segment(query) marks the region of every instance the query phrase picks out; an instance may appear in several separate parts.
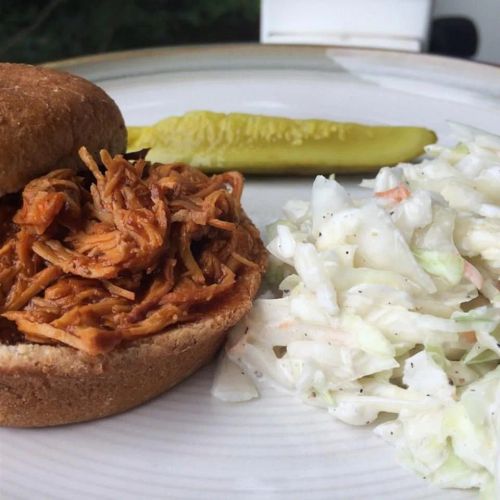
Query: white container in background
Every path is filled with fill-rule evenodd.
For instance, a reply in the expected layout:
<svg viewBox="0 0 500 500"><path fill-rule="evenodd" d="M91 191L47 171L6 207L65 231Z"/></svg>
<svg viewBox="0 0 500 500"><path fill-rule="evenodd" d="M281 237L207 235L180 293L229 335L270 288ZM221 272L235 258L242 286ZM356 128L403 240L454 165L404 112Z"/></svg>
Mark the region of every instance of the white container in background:
<svg viewBox="0 0 500 500"><path fill-rule="evenodd" d="M426 49L432 9L432 0L261 0L261 27L260 40L264 43L338 45L356 47L384 48L417 52Z"/></svg>

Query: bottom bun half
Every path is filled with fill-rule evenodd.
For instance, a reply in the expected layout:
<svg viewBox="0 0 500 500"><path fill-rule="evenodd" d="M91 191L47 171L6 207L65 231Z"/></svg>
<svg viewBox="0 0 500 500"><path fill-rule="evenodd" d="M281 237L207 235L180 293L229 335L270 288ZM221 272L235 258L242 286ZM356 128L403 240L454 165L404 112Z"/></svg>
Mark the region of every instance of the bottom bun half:
<svg viewBox="0 0 500 500"><path fill-rule="evenodd" d="M105 355L92 356L68 347L31 344L0 345L0 425L16 427L42 427L86 421L116 414L141 404L171 388L211 360L225 340L226 331L243 317L250 309L261 282L261 274L259 270L247 267L241 272L235 285L229 293L210 306L199 320L168 329L163 333L128 343ZM266 258L263 246L259 263L263 266Z"/></svg>

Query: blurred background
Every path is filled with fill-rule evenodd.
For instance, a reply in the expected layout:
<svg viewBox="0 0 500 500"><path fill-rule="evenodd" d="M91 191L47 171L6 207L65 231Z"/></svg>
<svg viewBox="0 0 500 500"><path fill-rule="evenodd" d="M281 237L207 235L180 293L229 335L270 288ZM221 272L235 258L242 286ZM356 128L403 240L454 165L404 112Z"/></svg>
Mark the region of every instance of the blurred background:
<svg viewBox="0 0 500 500"><path fill-rule="evenodd" d="M98 2L81 0L0 0L0 60L4 61L38 63L76 56L147 47L192 44L262 41L266 43L316 43L328 45L364 46L436 53L500 64L500 31L497 26L500 15L500 0L224 0L105 0Z"/></svg>

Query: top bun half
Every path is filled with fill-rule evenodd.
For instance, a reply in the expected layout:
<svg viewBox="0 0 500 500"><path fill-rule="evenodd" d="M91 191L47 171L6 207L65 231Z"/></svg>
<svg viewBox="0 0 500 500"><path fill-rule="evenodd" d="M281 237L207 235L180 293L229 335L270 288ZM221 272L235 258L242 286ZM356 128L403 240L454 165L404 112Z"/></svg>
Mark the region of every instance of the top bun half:
<svg viewBox="0 0 500 500"><path fill-rule="evenodd" d="M101 149L107 149L112 155L125 152L127 137L126 129L122 115L114 101L100 88L83 78L50 69L21 64L0 63L0 196L21 190L30 180L58 168L78 168L82 165L78 156L78 150L83 144L94 157Z"/></svg>

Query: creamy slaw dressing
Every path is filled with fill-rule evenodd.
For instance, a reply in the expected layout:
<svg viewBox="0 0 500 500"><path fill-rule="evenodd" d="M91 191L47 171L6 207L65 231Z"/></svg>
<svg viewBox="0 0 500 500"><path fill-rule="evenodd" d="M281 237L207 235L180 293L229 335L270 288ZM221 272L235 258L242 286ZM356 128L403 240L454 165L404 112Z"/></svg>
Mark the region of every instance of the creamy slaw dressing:
<svg viewBox="0 0 500 500"><path fill-rule="evenodd" d="M454 148L433 145L426 148L427 157L421 163L382 168L375 179L363 181L362 186L372 190L369 196L353 199L335 179L318 176L313 183L311 201L291 200L283 208L283 218L268 228L271 259L267 278L280 298L259 298L248 316L232 330L214 381L213 394L226 401L244 401L258 396L258 385L264 381L300 397L304 401L324 408L341 421L358 426L375 422L381 414L392 414L392 419L375 427L376 434L395 446L402 463L442 487L479 488L487 499L499 494L497 446L500 426L500 289L500 137L464 125L450 124L459 142Z"/></svg>

